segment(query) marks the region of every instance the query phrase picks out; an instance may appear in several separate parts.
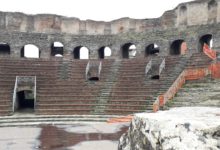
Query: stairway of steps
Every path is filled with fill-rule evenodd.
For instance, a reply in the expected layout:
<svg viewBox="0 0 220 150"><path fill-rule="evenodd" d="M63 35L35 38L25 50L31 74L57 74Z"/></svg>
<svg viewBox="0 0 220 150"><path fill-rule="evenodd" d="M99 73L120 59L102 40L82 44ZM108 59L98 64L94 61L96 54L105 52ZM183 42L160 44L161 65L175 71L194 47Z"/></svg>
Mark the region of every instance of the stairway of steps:
<svg viewBox="0 0 220 150"><path fill-rule="evenodd" d="M187 68L202 68L207 67L211 64L213 60L209 58L206 54L202 53L194 53L189 59L187 63Z"/></svg>
<svg viewBox="0 0 220 150"><path fill-rule="evenodd" d="M112 89L112 88L114 85L116 81L118 75L119 67L120 69L121 60L116 59L109 70L109 74L107 75L107 79L105 83L104 82L104 86L100 91L99 96L97 98L97 104L94 108L94 110L93 114L105 114L105 110L106 106L108 103L109 99Z"/></svg>
<svg viewBox="0 0 220 150"><path fill-rule="evenodd" d="M38 101L38 105L37 114L52 115L63 114L61 115L88 114L94 114L94 108L98 105L102 105L97 103L97 97L99 97L101 89L103 88L107 80L107 75L111 73L109 69L114 61L115 60L102 60L102 67L101 76L99 81L87 81L85 78L85 71L88 60L79 60L71 62L70 72L71 76L66 80L58 79L60 80L55 80L53 84L45 84L39 88Z"/></svg>
<svg viewBox="0 0 220 150"><path fill-rule="evenodd" d="M150 59L146 58L141 58L143 59L126 59L122 60L121 65L121 66L118 73L118 77L110 95L108 105L106 108L106 114L129 114L146 111L149 107L152 111L152 106L148 105L146 98L147 96L147 91L144 87L145 67L147 63L148 63Z"/></svg>
<svg viewBox="0 0 220 150"><path fill-rule="evenodd" d="M24 126L29 126L48 125L69 125L79 123L81 124L86 123L97 122L95 123L103 122L107 122L109 119L114 118L122 117L123 116L115 115L43 115L25 114L17 113L12 116L4 116L0 117L0 127L5 127Z"/></svg>
<svg viewBox="0 0 220 150"><path fill-rule="evenodd" d="M14 88L16 76L37 76L37 77L38 86L42 85L41 84L49 79L53 80L54 78L54 74L56 74L56 67L58 63L59 65L60 60L46 60L40 59L36 60L26 59L6 58L2 58L0 61L0 87L1 91L0 96L0 116L9 115L13 114L12 109L12 99Z"/></svg>
<svg viewBox="0 0 220 150"><path fill-rule="evenodd" d="M69 70L70 70L69 66L70 68L69 63L68 61L63 61L61 65L59 67L59 73L58 71L59 78L65 80L69 78L70 73Z"/></svg>
<svg viewBox="0 0 220 150"><path fill-rule="evenodd" d="M164 109L167 109L175 107L194 107L199 106L204 107L208 106L209 107L220 107L220 79L212 79L209 77L205 77L207 78L199 79L201 80L187 81L186 83L178 92L174 98L167 103Z"/></svg>
<svg viewBox="0 0 220 150"><path fill-rule="evenodd" d="M159 95L163 94L170 88L173 83L179 76L185 68L187 64L187 60L188 60L186 56L167 56L165 61L166 61L165 69L162 72L159 79L157 80L153 80L149 78L145 79L145 87L148 87L148 90L150 90L153 97L149 101L148 99L148 103L152 105ZM151 108L152 110L152 107Z"/></svg>
<svg viewBox="0 0 220 150"><path fill-rule="evenodd" d="M85 69L89 60L75 60L65 61L62 59L26 59L22 58L18 59L14 58L4 58L0 60L0 115L12 115L12 98L15 80L15 76L37 76L37 100L35 113L39 115L58 115L95 114L107 114L124 115L146 111L152 111L152 105L158 95L165 93L173 83L185 67L190 68L207 66L212 62L207 56L202 53L197 54L193 54L191 57L179 56L156 56L154 59L155 62L161 62L163 58L166 58L166 67L162 72L159 80L146 79L145 72L145 68L151 57L117 60L109 59L103 60L103 67L101 75L101 80L96 82L88 82L85 78Z"/></svg>

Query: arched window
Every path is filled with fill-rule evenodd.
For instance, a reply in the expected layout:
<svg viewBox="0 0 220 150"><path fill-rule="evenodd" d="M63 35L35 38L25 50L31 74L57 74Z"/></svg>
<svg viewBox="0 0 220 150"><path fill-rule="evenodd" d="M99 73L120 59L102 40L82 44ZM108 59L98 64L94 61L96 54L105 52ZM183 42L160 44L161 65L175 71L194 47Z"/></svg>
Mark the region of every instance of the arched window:
<svg viewBox="0 0 220 150"><path fill-rule="evenodd" d="M136 55L136 46L132 43L127 43L123 45L121 49L122 49L122 58L128 58L126 59L133 57L137 56Z"/></svg>
<svg viewBox="0 0 220 150"><path fill-rule="evenodd" d="M9 44L5 43L0 43L0 55L10 55L10 48Z"/></svg>
<svg viewBox="0 0 220 150"><path fill-rule="evenodd" d="M153 55L157 55L158 54L160 50L158 45L154 43L149 45L148 45L145 50L145 56Z"/></svg>
<svg viewBox="0 0 220 150"><path fill-rule="evenodd" d="M173 41L170 47L170 54L172 55L176 55L185 54L187 50L187 46L185 41L181 39L179 39L174 41Z"/></svg>
<svg viewBox="0 0 220 150"><path fill-rule="evenodd" d="M24 46L21 50L21 57L30 58L40 58L40 52L38 47L32 44L28 44Z"/></svg>
<svg viewBox="0 0 220 150"><path fill-rule="evenodd" d="M89 49L87 47L81 46L77 46L79 47L74 48L73 53L74 59L89 59Z"/></svg>
<svg viewBox="0 0 220 150"><path fill-rule="evenodd" d="M102 47L98 50L98 54L100 59L105 59L103 58L107 57L111 56L111 49L108 47L102 46L104 47Z"/></svg>
<svg viewBox="0 0 220 150"><path fill-rule="evenodd" d="M60 42L54 42L53 44L52 42L51 49L51 56L60 57L62 57L64 52L63 53L63 49L64 45Z"/></svg>
<svg viewBox="0 0 220 150"><path fill-rule="evenodd" d="M211 34L207 34L202 36L201 36L199 40L199 51L202 52L203 52L203 48L204 44L207 44L211 49L213 45L213 39Z"/></svg>

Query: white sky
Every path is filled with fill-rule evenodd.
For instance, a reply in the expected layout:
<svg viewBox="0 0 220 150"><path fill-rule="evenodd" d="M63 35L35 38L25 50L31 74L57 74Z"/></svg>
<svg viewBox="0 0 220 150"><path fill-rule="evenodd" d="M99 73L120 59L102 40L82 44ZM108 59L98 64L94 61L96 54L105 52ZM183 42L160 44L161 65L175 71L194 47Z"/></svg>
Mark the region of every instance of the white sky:
<svg viewBox="0 0 220 150"><path fill-rule="evenodd" d="M160 17L164 11L172 9L176 7L179 3L186 2L192 0L107 0L61 0L57 1L53 0L2 0L0 7L0 11L7 11L16 12L14 11L23 12L29 14L40 14L44 13L55 14L72 17L76 17L84 20L88 19L108 21L125 17L135 18L139 19Z"/></svg>

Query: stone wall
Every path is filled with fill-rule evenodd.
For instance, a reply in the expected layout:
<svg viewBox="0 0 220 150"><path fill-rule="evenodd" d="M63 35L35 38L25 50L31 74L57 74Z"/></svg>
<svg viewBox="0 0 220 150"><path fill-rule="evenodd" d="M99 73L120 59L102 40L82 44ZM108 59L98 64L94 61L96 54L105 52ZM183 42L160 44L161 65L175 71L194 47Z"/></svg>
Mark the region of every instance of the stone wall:
<svg viewBox="0 0 220 150"><path fill-rule="evenodd" d="M220 15L219 11L220 9L219 0L199 0L187 3L183 3L179 5L173 10L168 11L163 14L160 18L152 19L139 19L123 18L111 21L111 22L98 21L88 20L81 20L77 18L69 18L62 16L45 14L33 15L28 15L21 13L0 12L0 29L10 31L30 32L39 33L60 33L64 34L66 33L71 34L75 34L82 35L80 34L93 35L100 35L117 34L131 32L146 32L157 29L163 30L169 28L179 27L186 26L203 25L216 23L220 23Z"/></svg>
<svg viewBox="0 0 220 150"><path fill-rule="evenodd" d="M80 20L77 18L69 18L61 16L44 14L38 15L28 15L21 13L0 12L0 42L9 43L11 50L11 57L20 57L20 49L26 44L33 44L40 48L42 58L50 58L51 44L56 41L61 42L64 46L64 58L72 58L72 52L75 47L80 46L86 46L90 51L90 58L98 58L98 49L104 46L110 47L112 51L112 58L121 58L121 48L124 44L129 42L135 44L137 48L137 57L144 57L145 49L149 44L155 43L160 47L160 51L159 55L164 56L169 55L170 47L173 41L180 39L184 40L186 43L188 48L187 52L190 54L200 51L199 40L202 35L209 34L213 34L214 46L214 50L220 50L220 32L219 28L220 16L220 0L201 0L182 4L181 4L174 9L166 12L159 18L153 19L136 19L124 18L108 22L88 20L84 21Z"/></svg>

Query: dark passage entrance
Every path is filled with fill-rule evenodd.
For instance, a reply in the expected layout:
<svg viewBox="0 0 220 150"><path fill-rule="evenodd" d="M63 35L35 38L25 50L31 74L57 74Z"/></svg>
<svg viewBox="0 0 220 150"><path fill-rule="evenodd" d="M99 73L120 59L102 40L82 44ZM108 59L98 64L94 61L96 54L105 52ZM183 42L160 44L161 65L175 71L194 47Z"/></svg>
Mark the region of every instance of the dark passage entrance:
<svg viewBox="0 0 220 150"><path fill-rule="evenodd" d="M17 92L17 111L26 112L33 112L34 110L34 95L33 91L29 90L23 90L25 91L21 91Z"/></svg>
<svg viewBox="0 0 220 150"><path fill-rule="evenodd" d="M101 47L98 52L99 57L100 59L104 59L105 57L105 47Z"/></svg>
<svg viewBox="0 0 220 150"><path fill-rule="evenodd" d="M184 44L184 40L181 39L173 41L170 47L170 54L173 55L180 55L182 50L184 50L182 47L183 42Z"/></svg>
<svg viewBox="0 0 220 150"><path fill-rule="evenodd" d="M0 43L0 55L10 55L10 46L8 44L4 43Z"/></svg>
<svg viewBox="0 0 220 150"><path fill-rule="evenodd" d="M145 50L145 55L146 57L150 55L157 55L158 54L160 49L159 49L158 45L153 43L153 44L148 45Z"/></svg>
<svg viewBox="0 0 220 150"><path fill-rule="evenodd" d="M131 52L136 49L136 46L132 43L128 43L124 44L121 48L122 56L122 58L127 59L129 59L130 55L130 51ZM135 55L134 53L133 58ZM136 53L135 50L134 52Z"/></svg>
<svg viewBox="0 0 220 150"><path fill-rule="evenodd" d="M207 35L203 35L199 40L199 51L202 52L203 52L203 48L204 44L206 44L210 47L212 47L211 43L212 39L212 35L210 34L205 34Z"/></svg>

